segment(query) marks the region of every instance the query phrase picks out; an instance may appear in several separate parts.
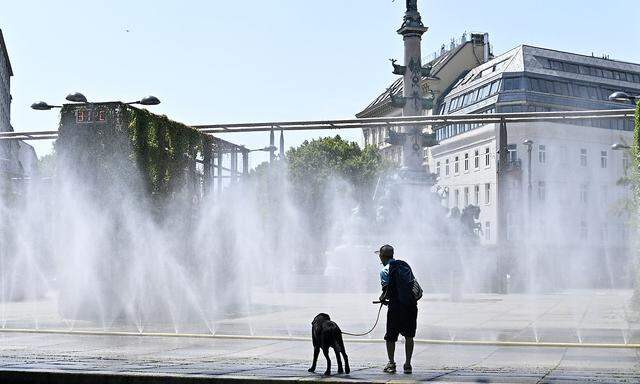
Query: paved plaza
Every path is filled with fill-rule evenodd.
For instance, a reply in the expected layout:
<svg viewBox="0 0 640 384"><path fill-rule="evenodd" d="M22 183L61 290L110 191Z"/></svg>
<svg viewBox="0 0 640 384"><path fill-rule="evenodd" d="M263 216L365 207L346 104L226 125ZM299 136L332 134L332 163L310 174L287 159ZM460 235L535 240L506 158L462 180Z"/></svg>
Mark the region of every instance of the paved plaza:
<svg viewBox="0 0 640 384"><path fill-rule="evenodd" d="M184 382L190 379L209 379L213 381L248 380L311 381L325 377L307 372L312 352L310 342L300 341L167 338L162 337L49 335L0 333L0 381L4 379L41 378L37 373L47 373L47 382L105 382L109 379L128 380L115 382L142 382L146 378L154 378L164 382ZM533 348L488 346L416 345L413 375L396 374L390 375L380 372L385 360L384 343L373 341L365 343L346 343L352 370L350 375L333 375L332 379L368 382L407 381L561 383L593 382L598 383L625 383L640 382L640 357L637 349L551 348ZM398 361L402 361L402 345L398 345ZM320 358L318 370L320 374L324 369L324 361Z"/></svg>
<svg viewBox="0 0 640 384"><path fill-rule="evenodd" d="M61 320L54 299L48 298L38 302L3 303L3 330L31 329L67 331L192 333L215 336L211 338L181 337L56 334L20 332L0 332L0 378L16 380L42 378L42 382L138 382L153 378L166 382L187 382L192 379L209 380L311 381L325 377L307 372L312 350L310 341L295 338L308 338L312 317L321 311L330 313L344 331L364 331L374 323L377 307L371 304L372 294L302 293L281 295L256 291L248 311L207 319L208 327L198 322L179 324L145 324L140 328L127 324ZM640 357L638 348L627 348L640 341L639 321L628 307L629 291L596 291L592 290L533 295L465 295L461 301L453 302L445 295L428 294L421 302L413 375L388 376L380 371L386 359L382 339L386 312L382 310L381 323L372 334L364 338L345 340L353 372L349 375L336 375L331 378L366 382L409 381L562 383L595 382L640 382ZM432 344L429 340L452 341L571 343L573 347ZM593 343L618 344L620 348L586 348ZM397 362L403 362L403 346L399 344ZM320 357L318 372L324 371L324 360Z"/></svg>
<svg viewBox="0 0 640 384"><path fill-rule="evenodd" d="M467 294L454 303L446 294L428 294L420 301L417 338L421 339L454 341L463 340L533 342L640 344L640 321L637 314L628 308L631 290L577 290L549 294L521 295ZM0 303L0 328L19 329L89 330L104 331L189 333L223 335L308 337L311 319L319 312L328 313L346 332L363 332L373 325L379 307L371 303L377 293L274 293L255 291L250 303L236 312L218 313L205 318L196 316L179 323L162 322L131 324L108 318L91 322L61 319L56 301L48 298L35 302ZM371 340L383 338L386 312L383 308L378 328L368 336Z"/></svg>

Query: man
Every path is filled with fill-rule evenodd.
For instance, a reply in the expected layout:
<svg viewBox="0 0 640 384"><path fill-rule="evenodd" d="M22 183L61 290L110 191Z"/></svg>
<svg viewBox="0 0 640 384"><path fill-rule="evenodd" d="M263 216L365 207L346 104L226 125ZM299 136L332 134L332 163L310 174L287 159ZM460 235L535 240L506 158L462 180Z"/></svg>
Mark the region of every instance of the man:
<svg viewBox="0 0 640 384"><path fill-rule="evenodd" d="M388 306L386 333L384 337L389 361L383 371L387 373L396 373L396 364L394 359L395 347L399 334L405 337L405 348L406 358L403 368L405 374L412 374L411 360L414 346L414 339L416 331L417 315L417 302L412 291L412 284L414 277L410 266L404 261L394 259L394 248L389 245L383 245L377 253L383 266L380 275L381 283L383 292L379 299Z"/></svg>

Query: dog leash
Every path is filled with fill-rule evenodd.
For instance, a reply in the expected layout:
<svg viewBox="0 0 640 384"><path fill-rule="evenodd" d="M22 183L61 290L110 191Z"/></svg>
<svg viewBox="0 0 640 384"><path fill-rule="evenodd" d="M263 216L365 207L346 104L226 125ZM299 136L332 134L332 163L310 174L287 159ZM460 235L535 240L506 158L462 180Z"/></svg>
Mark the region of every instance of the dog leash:
<svg viewBox="0 0 640 384"><path fill-rule="evenodd" d="M342 334L358 337L367 335L373 331L377 325L379 321L381 310L384 304L383 302L380 302L380 306L378 311L376 320L372 328L368 331L364 333L360 333L358 334L341 331Z"/></svg>

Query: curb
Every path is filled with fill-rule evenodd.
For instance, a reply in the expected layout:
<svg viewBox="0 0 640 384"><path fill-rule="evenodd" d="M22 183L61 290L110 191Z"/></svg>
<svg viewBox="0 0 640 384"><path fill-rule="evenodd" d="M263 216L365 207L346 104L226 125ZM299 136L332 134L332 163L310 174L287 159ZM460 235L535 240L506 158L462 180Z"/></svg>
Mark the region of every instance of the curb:
<svg viewBox="0 0 640 384"><path fill-rule="evenodd" d="M323 378L289 377L271 377L223 375L211 376L192 374L174 374L126 372L41 370L26 370L4 369L0 368L0 382L7 383L60 384L167 384L216 383L249 384L263 383L276 384L355 383L368 383L372 384L393 383L401 383L406 384L417 382L413 380L366 380L332 377Z"/></svg>

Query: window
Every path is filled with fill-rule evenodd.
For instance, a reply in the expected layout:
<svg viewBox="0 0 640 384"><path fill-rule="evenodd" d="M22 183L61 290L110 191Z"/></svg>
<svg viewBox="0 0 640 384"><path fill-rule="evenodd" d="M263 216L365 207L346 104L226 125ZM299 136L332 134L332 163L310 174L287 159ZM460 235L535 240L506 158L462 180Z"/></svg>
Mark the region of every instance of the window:
<svg viewBox="0 0 640 384"><path fill-rule="evenodd" d="M580 223L580 238L582 239L586 239L588 235L588 231L587 222L583 220Z"/></svg>
<svg viewBox="0 0 640 384"><path fill-rule="evenodd" d="M438 175L439 177L440 173L440 162L438 162L440 161L436 162L436 175Z"/></svg>
<svg viewBox="0 0 640 384"><path fill-rule="evenodd" d="M490 95L493 95L497 93L500 87L500 82L499 80L491 83L490 90Z"/></svg>
<svg viewBox="0 0 640 384"><path fill-rule="evenodd" d="M459 157L457 156L455 156L454 161L454 173L455 175L459 174Z"/></svg>
<svg viewBox="0 0 640 384"><path fill-rule="evenodd" d="M450 172L449 161L449 159L446 159L445 162L445 176L449 176Z"/></svg>
<svg viewBox="0 0 640 384"><path fill-rule="evenodd" d="M538 184L538 200L542 202L546 200L546 182L542 181L539 181Z"/></svg>
<svg viewBox="0 0 640 384"><path fill-rule="evenodd" d="M485 166L486 168L490 167L490 149L491 148L487 147L485 149Z"/></svg>
<svg viewBox="0 0 640 384"><path fill-rule="evenodd" d="M491 223L488 221L486 221L485 224L485 240L489 241L491 238Z"/></svg>
<svg viewBox="0 0 640 384"><path fill-rule="evenodd" d="M519 78L507 78L503 80L503 90L516 90L521 89L521 79Z"/></svg>
<svg viewBox="0 0 640 384"><path fill-rule="evenodd" d="M605 169L606 167L607 169L607 158L608 152L606 151L601 151L601 159L600 157L601 163L601 168Z"/></svg>
<svg viewBox="0 0 640 384"><path fill-rule="evenodd" d="M469 155L470 154L466 153L464 155L464 170L465 172L469 171Z"/></svg>
<svg viewBox="0 0 640 384"><path fill-rule="evenodd" d="M580 187L580 202L586 204L588 201L588 185L586 184L582 184Z"/></svg>
<svg viewBox="0 0 640 384"><path fill-rule="evenodd" d="M480 193L480 187L479 185L475 185L474 188L474 203L477 207L478 206L480 202L480 197L479 199Z"/></svg>
<svg viewBox="0 0 640 384"><path fill-rule="evenodd" d="M539 145L538 148L538 153L539 163L544 164L546 163L546 146L544 145Z"/></svg>
<svg viewBox="0 0 640 384"><path fill-rule="evenodd" d="M454 197L455 195L454 202L454 206L457 208L459 208L460 196L460 191L461 190L457 189L455 191Z"/></svg>
<svg viewBox="0 0 640 384"><path fill-rule="evenodd" d="M606 207L608 202L608 189L607 185L602 185L601 188L601 202L602 206Z"/></svg>
<svg viewBox="0 0 640 384"><path fill-rule="evenodd" d="M518 156L517 155L517 145L515 144L508 144L507 147L507 153L508 161L509 163L513 163L517 161Z"/></svg>
<svg viewBox="0 0 640 384"><path fill-rule="evenodd" d="M465 187L464 190L464 207L468 206L470 202L469 195L469 187Z"/></svg>
<svg viewBox="0 0 640 384"><path fill-rule="evenodd" d="M487 205L491 203L491 185L490 183L486 183L485 186L485 204L487 204Z"/></svg>
<svg viewBox="0 0 640 384"><path fill-rule="evenodd" d="M587 149L582 148L581 150L580 148L580 165L584 167L588 166L587 165Z"/></svg>
<svg viewBox="0 0 640 384"><path fill-rule="evenodd" d="M479 150L475 150L474 157L474 165L475 169L478 169L479 167Z"/></svg>

